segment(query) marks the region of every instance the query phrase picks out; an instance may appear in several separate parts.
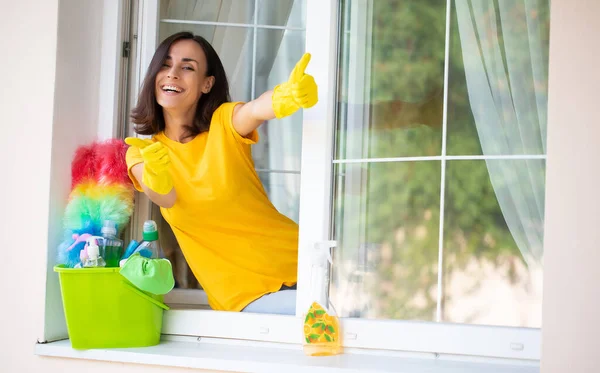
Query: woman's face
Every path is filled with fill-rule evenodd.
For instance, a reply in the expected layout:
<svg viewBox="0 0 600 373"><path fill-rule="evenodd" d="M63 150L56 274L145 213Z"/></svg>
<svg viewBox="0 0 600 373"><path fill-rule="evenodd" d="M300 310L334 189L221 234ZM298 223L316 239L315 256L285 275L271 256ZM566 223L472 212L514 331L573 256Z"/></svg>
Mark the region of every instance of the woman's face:
<svg viewBox="0 0 600 373"><path fill-rule="evenodd" d="M155 93L158 104L165 109L187 110L195 106L198 102L202 94L205 94L209 92L214 82L214 76L206 77L207 65L205 54L199 44L193 40L186 39L180 40L172 44L169 50L168 56L156 77L155 86Z"/></svg>

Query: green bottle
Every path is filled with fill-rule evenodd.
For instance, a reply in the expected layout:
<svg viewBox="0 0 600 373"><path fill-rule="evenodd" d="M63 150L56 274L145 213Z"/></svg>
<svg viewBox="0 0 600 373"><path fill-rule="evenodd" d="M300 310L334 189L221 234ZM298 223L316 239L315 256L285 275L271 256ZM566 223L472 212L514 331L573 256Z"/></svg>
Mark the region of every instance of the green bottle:
<svg viewBox="0 0 600 373"><path fill-rule="evenodd" d="M117 238L117 226L115 222L109 220L105 220L101 229L101 233L103 238L102 242L103 250L103 257L106 263L106 267L119 267L119 262L124 252L124 245L123 241Z"/></svg>

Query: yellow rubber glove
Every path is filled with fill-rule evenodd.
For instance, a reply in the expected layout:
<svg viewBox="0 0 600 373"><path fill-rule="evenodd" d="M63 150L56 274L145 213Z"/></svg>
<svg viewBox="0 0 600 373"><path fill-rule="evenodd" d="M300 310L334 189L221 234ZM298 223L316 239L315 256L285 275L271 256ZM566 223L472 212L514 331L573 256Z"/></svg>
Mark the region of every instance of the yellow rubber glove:
<svg viewBox="0 0 600 373"><path fill-rule="evenodd" d="M169 170L170 160L167 149L159 142L155 142L149 139L144 139L133 137L129 137L124 140L129 145L139 148L141 154L144 160L144 169L142 179L143 184L155 192L163 195L168 193L173 187L172 179Z"/></svg>
<svg viewBox="0 0 600 373"><path fill-rule="evenodd" d="M315 105L318 100L318 90L317 85L314 79L311 75L305 74L305 70L312 56L306 52L296 65L291 73L288 81L275 87L272 96L272 107L277 118L281 118L292 114L297 111L300 107L305 108L309 108Z"/></svg>

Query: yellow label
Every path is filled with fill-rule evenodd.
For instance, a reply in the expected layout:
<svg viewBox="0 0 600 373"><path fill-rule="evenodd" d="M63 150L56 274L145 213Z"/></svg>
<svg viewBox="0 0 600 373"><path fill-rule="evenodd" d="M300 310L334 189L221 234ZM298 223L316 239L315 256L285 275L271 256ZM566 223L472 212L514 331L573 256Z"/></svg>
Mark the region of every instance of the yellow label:
<svg viewBox="0 0 600 373"><path fill-rule="evenodd" d="M326 342L338 342L339 330L339 321L337 317L331 316L317 303L313 302L306 316L304 324L304 335L306 343L312 344Z"/></svg>

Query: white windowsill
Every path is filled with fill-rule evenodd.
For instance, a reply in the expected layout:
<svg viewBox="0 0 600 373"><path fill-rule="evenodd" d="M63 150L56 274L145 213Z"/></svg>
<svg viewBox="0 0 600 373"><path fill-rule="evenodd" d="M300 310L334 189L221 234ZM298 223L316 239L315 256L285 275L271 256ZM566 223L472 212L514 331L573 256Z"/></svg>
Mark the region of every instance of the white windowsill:
<svg viewBox="0 0 600 373"><path fill-rule="evenodd" d="M282 345L282 347L273 344L267 346L238 344L234 341L208 342L198 342L184 338L179 340L166 340L153 347L130 349L102 349L81 351L72 349L68 340L35 345L35 354L45 356L130 363L248 373L304 373L310 368L311 373L383 373L391 372L414 373L539 373L539 364L516 365L502 362L480 362L398 356L388 355L384 352L374 354L348 353L332 357L306 357L299 346Z"/></svg>

